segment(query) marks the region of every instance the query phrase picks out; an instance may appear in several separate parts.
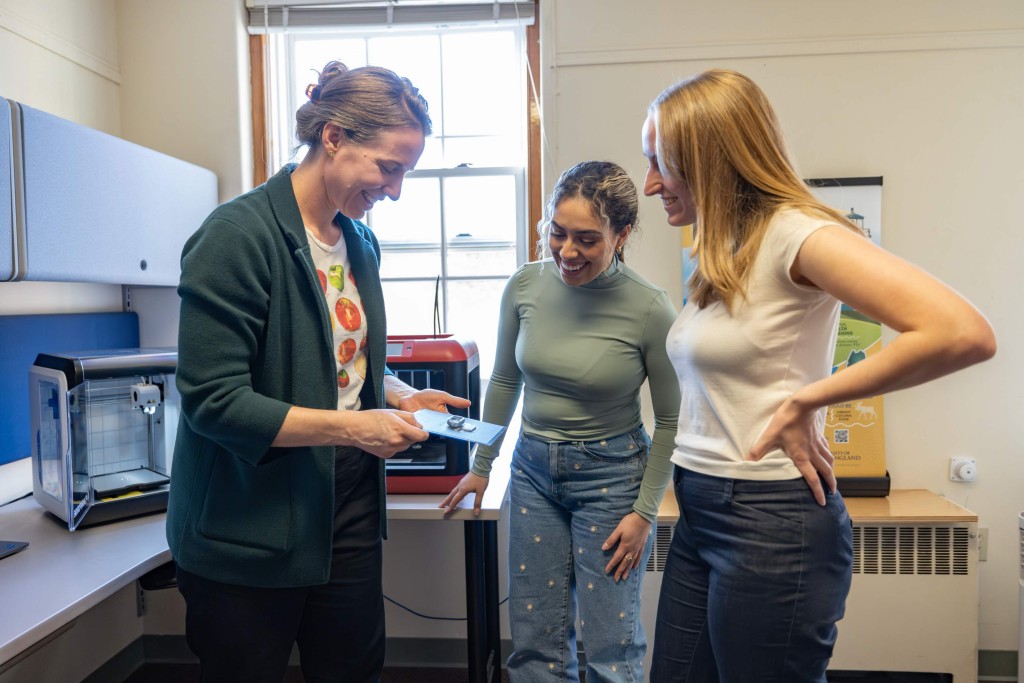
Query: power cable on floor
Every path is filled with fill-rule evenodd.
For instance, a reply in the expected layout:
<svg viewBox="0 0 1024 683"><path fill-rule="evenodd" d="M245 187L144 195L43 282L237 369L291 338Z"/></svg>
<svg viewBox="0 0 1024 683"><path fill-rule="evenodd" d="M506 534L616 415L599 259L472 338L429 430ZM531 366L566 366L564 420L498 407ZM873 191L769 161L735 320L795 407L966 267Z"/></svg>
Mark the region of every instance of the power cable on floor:
<svg viewBox="0 0 1024 683"><path fill-rule="evenodd" d="M419 612L400 603L386 595L383 595L385 600L402 609L418 617L433 620L456 621L466 621L467 617L447 617L427 615ZM507 597L499 602L499 607L508 601L508 597Z"/></svg>

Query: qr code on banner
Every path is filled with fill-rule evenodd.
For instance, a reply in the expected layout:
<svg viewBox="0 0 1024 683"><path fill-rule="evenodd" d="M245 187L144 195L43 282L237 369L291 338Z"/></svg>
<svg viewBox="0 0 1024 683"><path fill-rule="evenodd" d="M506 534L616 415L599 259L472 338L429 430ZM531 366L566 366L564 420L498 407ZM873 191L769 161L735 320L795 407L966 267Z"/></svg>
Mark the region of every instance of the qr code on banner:
<svg viewBox="0 0 1024 683"><path fill-rule="evenodd" d="M835 429L834 432L834 443L839 444L849 444L849 429Z"/></svg>

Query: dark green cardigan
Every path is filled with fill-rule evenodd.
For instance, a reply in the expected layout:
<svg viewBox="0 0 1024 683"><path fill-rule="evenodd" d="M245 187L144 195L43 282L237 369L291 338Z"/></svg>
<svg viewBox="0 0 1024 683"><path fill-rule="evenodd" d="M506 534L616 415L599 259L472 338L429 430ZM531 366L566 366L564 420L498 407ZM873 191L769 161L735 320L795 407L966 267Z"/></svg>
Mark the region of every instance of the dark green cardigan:
<svg viewBox="0 0 1024 683"><path fill-rule="evenodd" d="M182 411L175 445L167 520L167 538L173 557L185 570L216 581L247 586L284 587L320 584L328 580L332 545L334 447L271 448L290 406L336 410L338 391L330 320L291 183L291 165L259 187L217 208L184 246L179 294L181 298L177 377ZM368 371L361 398L364 410L384 406L383 384L386 334L384 305L378 270L381 249L368 227L337 214L368 323ZM384 465L379 462L381 519L384 515Z"/></svg>

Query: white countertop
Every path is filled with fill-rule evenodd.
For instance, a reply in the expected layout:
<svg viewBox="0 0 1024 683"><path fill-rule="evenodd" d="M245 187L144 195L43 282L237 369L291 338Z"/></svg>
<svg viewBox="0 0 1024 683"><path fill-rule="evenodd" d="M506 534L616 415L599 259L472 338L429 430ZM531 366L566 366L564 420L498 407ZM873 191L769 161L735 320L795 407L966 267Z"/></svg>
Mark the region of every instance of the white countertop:
<svg viewBox="0 0 1024 683"><path fill-rule="evenodd" d="M33 498L28 497L0 507L0 540L29 541L28 549L0 560L0 665L47 637L139 577L171 559L165 536L165 514L153 514L69 532L65 524L45 511ZM472 497L461 502L458 509L447 519L451 521L497 521L506 503L510 461L518 430L515 424L495 463L480 515L474 518L472 511ZM405 494L387 496L388 518L394 520L444 520L443 512L438 506L445 496L440 494Z"/></svg>
<svg viewBox="0 0 1024 683"><path fill-rule="evenodd" d="M3 606L3 617L0 621L0 665L73 620L137 578L171 559L165 537L165 514L155 514L70 532L65 523L50 515L32 498L25 498L0 508L0 537L4 540L29 541L30 547L0 561L0 602Z"/></svg>

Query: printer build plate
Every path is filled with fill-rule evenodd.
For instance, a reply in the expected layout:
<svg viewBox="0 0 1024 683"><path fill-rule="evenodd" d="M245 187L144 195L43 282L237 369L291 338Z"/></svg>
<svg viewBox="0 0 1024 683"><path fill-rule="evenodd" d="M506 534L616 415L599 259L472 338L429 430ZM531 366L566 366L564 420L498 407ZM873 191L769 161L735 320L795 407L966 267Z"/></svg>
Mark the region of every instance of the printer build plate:
<svg viewBox="0 0 1024 683"><path fill-rule="evenodd" d="M108 498L134 491L144 491L159 487L169 482L169 477L145 468L141 468L114 473L94 476L91 479L91 484L97 498Z"/></svg>

